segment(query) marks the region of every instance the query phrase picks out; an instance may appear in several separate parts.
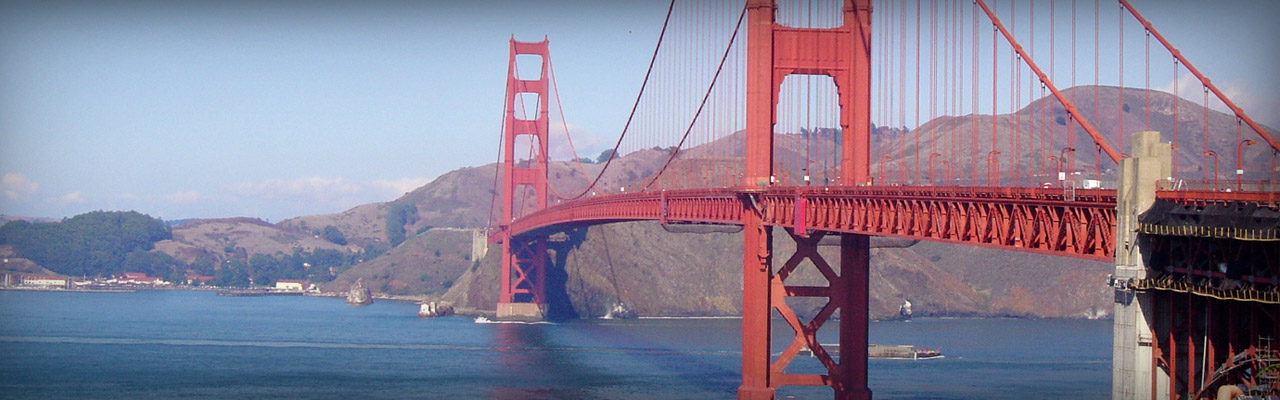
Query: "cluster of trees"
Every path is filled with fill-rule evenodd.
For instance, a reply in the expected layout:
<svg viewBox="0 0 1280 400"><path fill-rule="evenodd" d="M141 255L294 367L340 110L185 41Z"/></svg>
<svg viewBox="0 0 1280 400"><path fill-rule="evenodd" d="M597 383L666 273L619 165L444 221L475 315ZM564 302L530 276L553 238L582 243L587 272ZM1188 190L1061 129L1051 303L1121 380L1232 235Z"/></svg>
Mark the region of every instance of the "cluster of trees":
<svg viewBox="0 0 1280 400"><path fill-rule="evenodd" d="M397 201L391 203L385 218L386 226L386 233L389 239L391 248L397 246L406 239L406 235L405 226L413 223L417 221L417 208L415 204L405 201Z"/></svg>
<svg viewBox="0 0 1280 400"><path fill-rule="evenodd" d="M314 282L326 282L334 279L329 267L347 267L362 261L367 254L324 249L307 252L297 250L292 254L249 254L242 248L228 248L222 258L206 257L187 263L160 252L151 251L156 242L173 238L171 228L162 220L135 212L96 211L65 219L59 222L35 223L19 220L0 225L0 245L12 245L17 256L29 259L60 275L96 277L117 276L125 272L141 272L173 282L184 282L188 269L200 275L214 276L213 285L228 287L247 287L251 283L259 285L273 285L278 279L307 279ZM346 240L337 228L328 225L323 232L324 238L342 245Z"/></svg>
<svg viewBox="0 0 1280 400"><path fill-rule="evenodd" d="M339 229L331 225L327 225L319 235L326 240L339 245L345 245L348 243L343 233Z"/></svg>
<svg viewBox="0 0 1280 400"><path fill-rule="evenodd" d="M350 253L337 250L318 249L312 252L297 250L292 254L277 253L273 255L259 254L235 256L223 261L221 266L204 265L203 261L197 261L200 265L193 265L193 269L202 274L214 276L213 285L228 287L247 287L251 284L271 286L280 279L305 279L315 283L331 281L334 277L330 272L330 267L344 267L356 264L362 260L362 253Z"/></svg>
<svg viewBox="0 0 1280 400"><path fill-rule="evenodd" d="M19 220L0 225L0 244L12 245L17 256L29 259L56 273L71 276L102 276L117 275L123 272L144 272L151 276L170 277L180 262L162 253L151 252L155 242L172 238L172 233L165 221L135 212L117 212L95 211L65 219L59 222L35 223Z"/></svg>

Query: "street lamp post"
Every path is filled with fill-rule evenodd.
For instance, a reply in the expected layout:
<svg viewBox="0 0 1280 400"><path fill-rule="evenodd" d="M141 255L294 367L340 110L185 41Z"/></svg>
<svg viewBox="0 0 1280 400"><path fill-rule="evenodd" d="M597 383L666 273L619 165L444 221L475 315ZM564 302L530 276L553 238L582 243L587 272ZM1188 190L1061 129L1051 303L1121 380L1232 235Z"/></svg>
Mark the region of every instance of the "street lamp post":
<svg viewBox="0 0 1280 400"><path fill-rule="evenodd" d="M1050 165L1054 166L1057 169L1059 169L1059 160L1057 156L1048 156L1047 159ZM1045 181L1046 185L1049 182ZM1047 177L1046 177L1046 181L1049 178Z"/></svg>
<svg viewBox="0 0 1280 400"><path fill-rule="evenodd" d="M1244 174L1243 165L1243 148L1246 146L1251 146L1256 144L1257 142L1253 140L1247 139L1239 143L1237 151L1237 167L1236 171L1237 179L1237 191L1242 191L1243 172Z"/></svg>
<svg viewBox="0 0 1280 400"><path fill-rule="evenodd" d="M929 163L928 176L929 182L932 186L936 184L934 179L933 170L934 172L933 163L933 159L943 155L939 153L932 153L929 158Z"/></svg>
<svg viewBox="0 0 1280 400"><path fill-rule="evenodd" d="M1210 150L1203 153L1208 156L1213 156L1214 164L1213 180L1214 184L1214 190L1217 191L1219 190L1219 183L1218 179L1219 167L1219 158L1217 152Z"/></svg>
<svg viewBox="0 0 1280 400"><path fill-rule="evenodd" d="M1059 175L1060 185L1065 186L1066 175L1065 166L1066 165L1065 161L1066 153L1069 152L1075 153L1076 149L1072 147L1064 147L1060 152L1058 159L1059 167Z"/></svg>
<svg viewBox="0 0 1280 400"><path fill-rule="evenodd" d="M880 184L883 186L887 186L887 169L889 162L891 159L891 155L885 155L882 160L881 167L881 174Z"/></svg>
<svg viewBox="0 0 1280 400"><path fill-rule="evenodd" d="M988 153L989 182L989 186L994 187L999 185L1000 176L998 155L1002 154L997 150L993 150Z"/></svg>

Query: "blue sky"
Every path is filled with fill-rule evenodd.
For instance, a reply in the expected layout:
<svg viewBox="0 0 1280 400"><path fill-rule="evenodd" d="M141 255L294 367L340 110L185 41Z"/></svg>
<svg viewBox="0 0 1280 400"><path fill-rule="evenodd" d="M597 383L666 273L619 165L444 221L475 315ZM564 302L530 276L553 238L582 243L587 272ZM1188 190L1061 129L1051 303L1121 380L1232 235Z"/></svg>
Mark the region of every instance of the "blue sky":
<svg viewBox="0 0 1280 400"><path fill-rule="evenodd" d="M361 2L243 1L4 1L0 12L0 214L59 218L93 210L136 210L169 219L247 216L276 220L301 215L338 212L363 203L391 200L449 170L493 162L500 128L509 37L534 41L549 36L563 106L581 153L593 156L616 139L636 93L666 9L665 2L605 1L365 1ZM1177 3L1134 0L1134 4L1194 62L1262 122L1276 125L1280 111L1280 78L1275 77L1280 2ZM1141 86L1141 76L1125 79ZM1152 81L1155 89L1171 83Z"/></svg>

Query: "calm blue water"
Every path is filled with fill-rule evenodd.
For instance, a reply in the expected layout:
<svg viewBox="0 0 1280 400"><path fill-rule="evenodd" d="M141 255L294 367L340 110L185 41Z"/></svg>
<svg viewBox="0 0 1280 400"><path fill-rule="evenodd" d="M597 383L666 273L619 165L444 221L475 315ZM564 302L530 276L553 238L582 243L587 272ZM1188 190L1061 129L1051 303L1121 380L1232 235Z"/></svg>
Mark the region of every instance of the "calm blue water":
<svg viewBox="0 0 1280 400"><path fill-rule="evenodd" d="M413 304L386 301L355 308L338 299L294 297L217 297L212 292L158 291L131 293L61 293L0 291L0 398L386 398L462 398L671 399L734 398L739 379L739 321L735 319L609 321L547 325L477 324L467 317L420 319ZM872 360L869 376L876 399L915 398L960 399L1024 398L1099 399L1109 397L1111 326L1109 321L978 319L927 319L871 324L872 343L942 346L947 359L927 361ZM831 398L826 388L784 388L778 398ZM813 372L821 368L817 362L801 355L789 372ZM783 349L790 329L776 325L776 351Z"/></svg>

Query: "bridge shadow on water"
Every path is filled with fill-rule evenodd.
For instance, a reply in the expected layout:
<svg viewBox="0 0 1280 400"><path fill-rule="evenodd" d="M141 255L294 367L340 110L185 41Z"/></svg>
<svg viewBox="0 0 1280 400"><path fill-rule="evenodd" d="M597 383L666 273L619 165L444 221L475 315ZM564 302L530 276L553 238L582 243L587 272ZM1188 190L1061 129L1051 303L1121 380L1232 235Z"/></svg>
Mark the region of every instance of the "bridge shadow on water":
<svg viewBox="0 0 1280 400"><path fill-rule="evenodd" d="M679 338L690 333L676 326L654 329L640 329L625 322L602 324L581 322L561 324L498 324L494 326L495 349L498 353L496 381L489 383L488 398L505 399L684 398L713 398L732 397L738 385L739 373L735 368L740 352L710 350L696 345L682 350Z"/></svg>
<svg viewBox="0 0 1280 400"><path fill-rule="evenodd" d="M587 228L569 230L565 232L566 240L548 242L549 253L551 253L546 273L547 319L554 322L564 322L578 320L580 316L575 309L567 288L568 280L567 265L568 255L579 247L585 241Z"/></svg>

